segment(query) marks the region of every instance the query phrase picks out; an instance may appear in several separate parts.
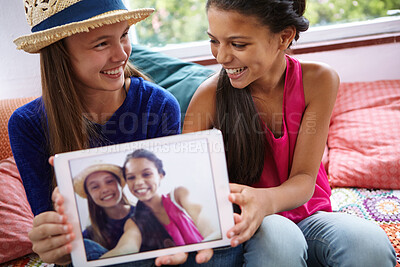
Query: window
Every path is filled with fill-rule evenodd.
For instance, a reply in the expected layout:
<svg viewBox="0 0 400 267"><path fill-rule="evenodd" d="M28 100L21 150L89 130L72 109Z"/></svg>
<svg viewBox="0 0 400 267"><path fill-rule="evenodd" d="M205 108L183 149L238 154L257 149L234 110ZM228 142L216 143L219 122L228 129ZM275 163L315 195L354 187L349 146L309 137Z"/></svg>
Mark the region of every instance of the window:
<svg viewBox="0 0 400 267"><path fill-rule="evenodd" d="M152 14L150 18L139 23L136 27L136 33L138 41L141 44L153 47L164 46L170 44L178 44L203 40L207 40L208 36L206 34L208 23L205 10L205 1L193 0L127 0L130 8L154 7L156 11Z"/></svg>
<svg viewBox="0 0 400 267"><path fill-rule="evenodd" d="M305 15L310 21L310 26L316 26L358 21L363 21L376 18L400 14L400 0L334 0L309 0L307 4L306 14Z"/></svg>
<svg viewBox="0 0 400 267"><path fill-rule="evenodd" d="M205 32L208 26L205 8L206 0L126 0L130 8L153 7L157 10L149 19L139 23L136 27L137 42L151 47L155 50L162 51L170 55L181 58L190 57L200 57L209 53L208 37ZM302 34L299 43L304 43L354 37L373 34L391 32L400 32L400 0L308 0L305 16L310 22L311 29Z"/></svg>

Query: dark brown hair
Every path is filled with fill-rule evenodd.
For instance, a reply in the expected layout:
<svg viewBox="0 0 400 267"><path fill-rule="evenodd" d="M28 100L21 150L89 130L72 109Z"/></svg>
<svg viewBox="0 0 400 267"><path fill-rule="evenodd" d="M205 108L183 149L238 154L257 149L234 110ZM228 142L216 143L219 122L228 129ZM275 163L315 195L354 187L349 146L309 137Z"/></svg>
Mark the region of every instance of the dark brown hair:
<svg viewBox="0 0 400 267"><path fill-rule="evenodd" d="M140 230L142 237L142 243L140 248L140 252L152 250L160 249L173 246L177 246L165 228L157 218L154 213L154 211L143 202L139 200L136 206L135 215L133 219L137 225ZM150 151L145 149L137 149L131 153L126 156L125 161L122 168L123 172L123 176L125 180L127 180L126 173L126 166L128 162L132 159L146 159L152 162L157 169L158 173L164 176L166 173L164 169L162 160L157 157L157 155Z"/></svg>
<svg viewBox="0 0 400 267"><path fill-rule="evenodd" d="M298 41L299 33L307 30L309 26L309 22L303 15L305 11L306 4L306 0L208 0L206 6L207 11L211 6L226 11L235 11L243 15L250 16L258 18L260 24L266 26L274 33L278 33L290 26L294 26L296 29L296 35L294 39Z"/></svg>
<svg viewBox="0 0 400 267"><path fill-rule="evenodd" d="M221 130L225 145L225 149L229 178L231 182L250 185L258 181L261 174L264 158L266 143L261 121L258 116L257 111L253 102L249 87L241 89L233 88L227 75L225 70L222 69L219 77L216 94L216 118L215 127Z"/></svg>
<svg viewBox="0 0 400 267"><path fill-rule="evenodd" d="M248 185L252 185L259 180L263 169L265 153L268 153L269 147L265 137L264 129L253 101L249 86L242 89L237 89L232 86L225 70L222 68L218 82L216 96L216 121L215 126L221 130L224 138L228 169L230 181ZM309 22L303 16L305 9L305 0L294 1L276 0L208 0L206 6L207 10L211 7L226 11L235 11L243 15L256 17L261 25L265 26L274 33L278 33L290 26L294 26L296 29L295 41L299 38L299 32L308 30Z"/></svg>
<svg viewBox="0 0 400 267"><path fill-rule="evenodd" d="M165 177L166 173L164 169L162 161L152 152L148 150L144 149L137 149L131 153L126 156L125 161L122 168L123 172L123 176L126 181L126 174L125 176L126 169L126 165L130 159L137 159L144 158L154 163L154 164L157 169L158 173L164 175Z"/></svg>

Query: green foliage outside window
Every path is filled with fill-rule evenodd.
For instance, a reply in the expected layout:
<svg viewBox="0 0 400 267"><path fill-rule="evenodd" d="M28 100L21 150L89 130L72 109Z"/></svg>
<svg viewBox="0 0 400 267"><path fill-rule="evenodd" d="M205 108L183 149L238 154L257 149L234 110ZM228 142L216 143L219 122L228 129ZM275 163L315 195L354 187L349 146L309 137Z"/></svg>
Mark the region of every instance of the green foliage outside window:
<svg viewBox="0 0 400 267"><path fill-rule="evenodd" d="M128 0L131 8L153 7L157 10L150 18L139 23L136 28L139 43L150 46L163 46L170 44L199 41L208 39L206 32L208 25L205 9L206 0ZM386 16L388 15L388 11L399 11L400 7L400 0L308 0L305 16L310 22L310 26L315 26L356 21L361 21Z"/></svg>
<svg viewBox="0 0 400 267"><path fill-rule="evenodd" d="M130 8L136 8L151 7L157 9L151 16L151 17L139 23L136 27L136 32L138 37L139 43L151 46L163 46L167 44L173 44L203 40L208 39L206 32L208 25L205 9L205 1L193 0L130 0Z"/></svg>
<svg viewBox="0 0 400 267"><path fill-rule="evenodd" d="M400 10L400 0L327 0L308 0L305 15L310 22L310 26L315 26L349 22L358 21L362 21L375 18L387 16L389 10Z"/></svg>

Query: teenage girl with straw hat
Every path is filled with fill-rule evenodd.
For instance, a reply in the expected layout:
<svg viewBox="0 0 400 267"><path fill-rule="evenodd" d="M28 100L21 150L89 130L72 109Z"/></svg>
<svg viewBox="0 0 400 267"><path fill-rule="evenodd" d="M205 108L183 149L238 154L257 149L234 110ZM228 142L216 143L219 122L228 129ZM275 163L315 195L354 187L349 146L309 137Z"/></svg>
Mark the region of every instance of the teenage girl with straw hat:
<svg viewBox="0 0 400 267"><path fill-rule="evenodd" d="M97 259L102 256L109 250L115 248L124 232L125 223L130 218L134 216L135 211L135 207L131 205L125 196L123 190L125 183L121 167L113 164L103 163L99 163L88 166L73 178L74 191L82 198L87 200L90 223L82 233L85 245L85 249L88 260L92 260ZM130 243L133 248L134 239Z"/></svg>
<svg viewBox="0 0 400 267"><path fill-rule="evenodd" d="M53 211L51 192L55 186L54 177L49 157L57 153L87 148L176 134L180 133L180 110L176 99L169 93L153 83L146 81L146 77L129 64L128 60L131 50L128 32L130 26L146 18L152 13L154 9L141 9L128 11L120 0L24 0L25 10L28 22L32 27L32 34L16 38L15 43L18 48L30 53L40 53L42 86L42 96L16 110L9 120L9 133L12 150L26 190L27 196L35 216L29 236L33 244L33 249L44 261L59 264L70 264L71 241L74 237L62 209L63 199L56 188L53 195L56 210L61 214ZM188 258L185 253L157 258L155 263L180 264ZM199 262L207 262L212 254L209 250L198 253L195 259Z"/></svg>

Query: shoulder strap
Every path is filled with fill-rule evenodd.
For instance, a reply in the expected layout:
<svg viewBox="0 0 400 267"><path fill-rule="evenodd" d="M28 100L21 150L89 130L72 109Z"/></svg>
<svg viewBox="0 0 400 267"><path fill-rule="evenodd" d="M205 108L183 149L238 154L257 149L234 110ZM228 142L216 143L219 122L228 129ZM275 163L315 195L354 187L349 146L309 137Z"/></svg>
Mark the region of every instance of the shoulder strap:
<svg viewBox="0 0 400 267"><path fill-rule="evenodd" d="M175 188L168 194L170 199L173 204L187 216L190 218L191 218L190 216L187 212L182 206L178 204L175 198L175 192L176 188Z"/></svg>

